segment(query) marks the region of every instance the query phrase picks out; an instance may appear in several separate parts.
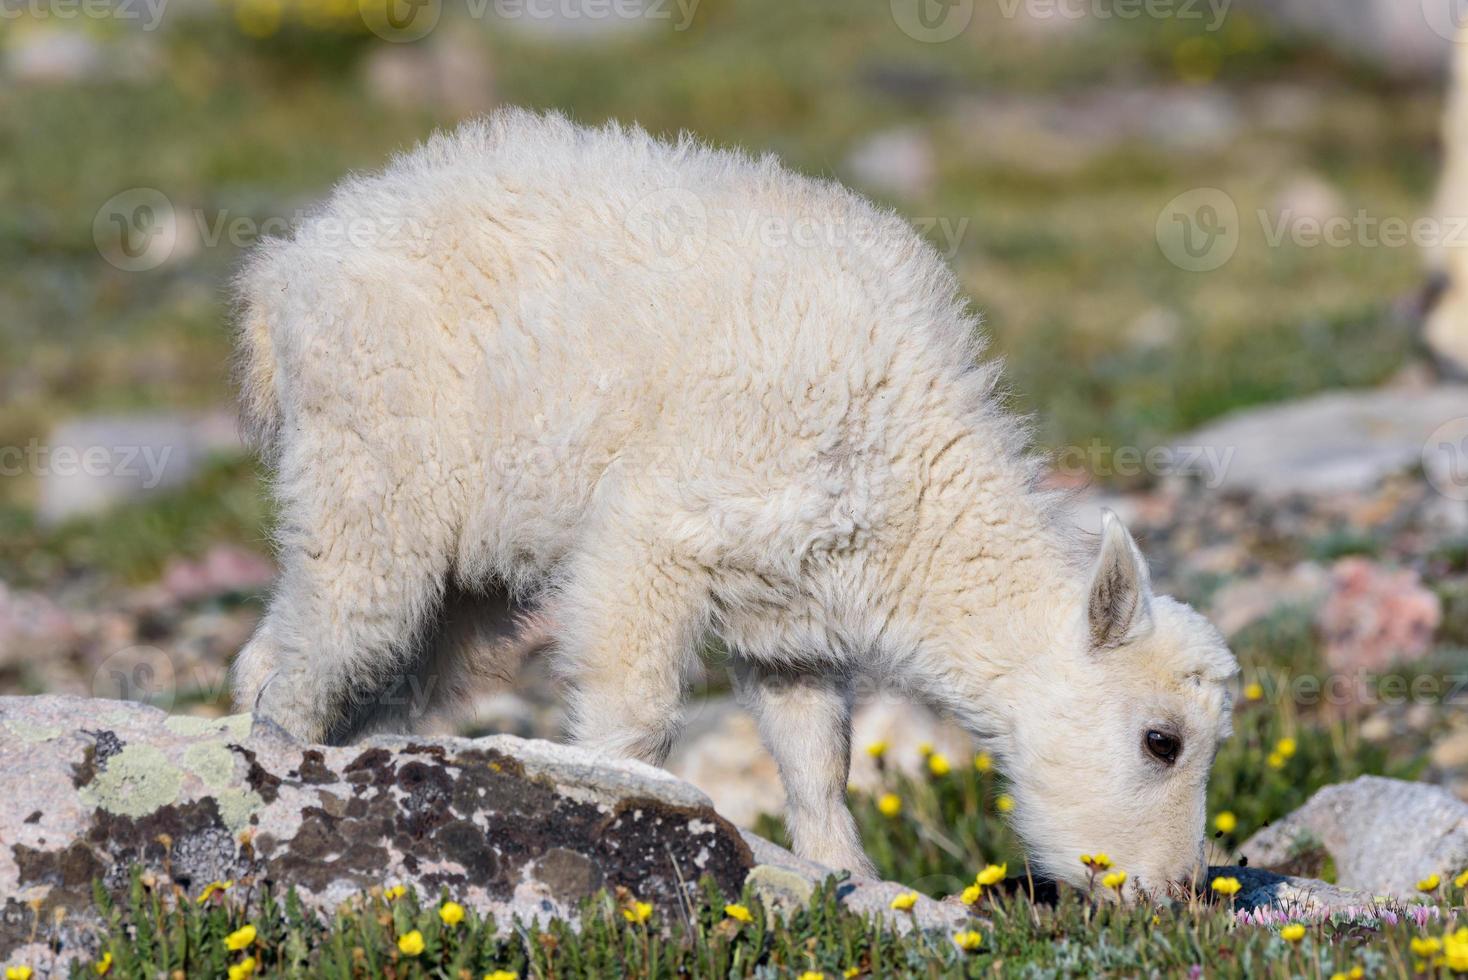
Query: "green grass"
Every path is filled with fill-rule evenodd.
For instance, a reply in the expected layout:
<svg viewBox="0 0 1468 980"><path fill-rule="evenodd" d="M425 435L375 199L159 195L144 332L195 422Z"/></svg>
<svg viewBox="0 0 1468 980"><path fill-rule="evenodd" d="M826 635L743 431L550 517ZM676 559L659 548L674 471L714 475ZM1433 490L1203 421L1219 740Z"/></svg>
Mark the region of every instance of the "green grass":
<svg viewBox="0 0 1468 980"><path fill-rule="evenodd" d="M807 906L772 915L749 893L740 898L751 919L742 923L726 913L726 898L709 886L681 909L634 922L632 894L600 894L580 904L578 929L564 922L499 924L470 912L457 925L446 924L438 912L451 895L386 897L380 888L354 899L325 921L305 912L292 893L279 898L244 881L204 903L150 886L135 871L126 901L115 905L98 891L105 920L93 961L74 964L73 978L96 977L99 963L120 980L149 980L161 976L224 977L249 959L255 976L302 978L479 978L501 971L517 977L553 978L648 977L873 977L1181 975L1197 967L1216 977L1328 976L1360 965L1371 975L1406 975L1414 928L1333 918L1310 924L1298 945L1285 942L1276 929L1239 923L1224 905L1199 901L1162 907L1121 907L1063 886L1053 904L1035 903L1023 891L991 890L975 908L979 946L962 953L947 935L915 932L900 936L893 927L838 907L833 882L817 890ZM1462 890L1448 887L1444 901L1462 902ZM422 949L401 940L416 932Z"/></svg>
<svg viewBox="0 0 1468 980"><path fill-rule="evenodd" d="M135 584L156 580L169 560L183 554L196 554L221 541L243 542L259 550L268 551L267 529L273 517L257 466L247 460L232 460L209 463L189 485L147 501L124 505L99 516L73 519L55 528L38 524L30 508L0 501L0 579L24 586L53 582L81 568L116 582Z"/></svg>

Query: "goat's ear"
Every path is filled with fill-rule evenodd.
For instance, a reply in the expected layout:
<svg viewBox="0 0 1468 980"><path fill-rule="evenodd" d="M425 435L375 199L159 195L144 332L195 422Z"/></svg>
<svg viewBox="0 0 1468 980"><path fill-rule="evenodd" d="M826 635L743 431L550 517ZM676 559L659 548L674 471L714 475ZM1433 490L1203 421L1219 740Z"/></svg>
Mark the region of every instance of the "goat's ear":
<svg viewBox="0 0 1468 980"><path fill-rule="evenodd" d="M1144 559L1128 530L1110 509L1103 511L1100 552L1092 573L1088 604L1088 624L1093 650L1105 650L1114 648L1146 634L1152 629L1150 576Z"/></svg>

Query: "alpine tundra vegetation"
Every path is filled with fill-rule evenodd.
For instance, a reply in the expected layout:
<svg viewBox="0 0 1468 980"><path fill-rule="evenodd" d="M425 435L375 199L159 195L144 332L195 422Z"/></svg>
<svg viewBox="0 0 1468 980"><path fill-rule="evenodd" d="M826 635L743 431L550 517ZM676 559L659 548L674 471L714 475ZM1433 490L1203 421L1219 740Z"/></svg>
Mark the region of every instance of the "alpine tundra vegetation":
<svg viewBox="0 0 1468 980"><path fill-rule="evenodd" d="M869 870L846 799L853 678L880 674L951 713L979 738L1012 783L1013 819L1038 869L1085 884L1077 854L1102 849L1130 873L1117 892L1157 894L1192 881L1203 859L1206 782L1218 742L1228 734L1235 661L1217 631L1186 605L1152 593L1146 564L1127 530L1108 513L1098 542L1069 525L1057 495L1042 491L1022 423L1006 411L974 317L941 257L898 217L834 183L798 176L776 162L618 126L584 129L559 117L507 111L436 137L375 175L348 178L293 238L261 244L239 281L242 394L251 429L275 473L281 577L265 618L235 665L235 697L306 739L344 742L372 730L400 728L464 691L475 674L511 675L520 650L505 592L553 644L571 681L575 740L609 754L662 762L677 732L683 691L703 640L716 635L731 652L735 681L782 773L796 851L831 866Z"/></svg>

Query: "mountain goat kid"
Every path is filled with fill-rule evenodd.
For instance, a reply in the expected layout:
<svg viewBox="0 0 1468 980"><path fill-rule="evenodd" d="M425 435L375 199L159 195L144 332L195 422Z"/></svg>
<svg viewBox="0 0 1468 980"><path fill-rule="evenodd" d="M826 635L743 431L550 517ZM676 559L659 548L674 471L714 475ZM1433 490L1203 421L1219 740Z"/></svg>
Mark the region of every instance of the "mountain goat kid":
<svg viewBox="0 0 1468 980"><path fill-rule="evenodd" d="M533 604L571 682L574 739L591 749L661 763L676 733L684 686L705 637L717 635L731 651L735 681L782 773L797 852L834 867L870 870L845 802L853 677L883 675L952 714L992 751L1013 785L1016 825L1043 871L1083 882L1079 853L1103 849L1131 874L1127 888L1155 894L1193 878L1203 853L1206 783L1217 743L1228 734L1235 662L1216 630L1187 606L1152 593L1145 563L1128 532L1108 514L1098 545L1080 546L995 390L998 368L979 359L978 326L939 255L898 218L838 185L792 174L777 163L614 126L588 130L558 118L509 111L433 138L377 175L349 178L291 239L264 242L240 278L240 367L246 420L276 474L282 577L265 617L233 668L236 698L305 739L338 741L397 726L462 691L467 674L504 655L504 592Z"/></svg>

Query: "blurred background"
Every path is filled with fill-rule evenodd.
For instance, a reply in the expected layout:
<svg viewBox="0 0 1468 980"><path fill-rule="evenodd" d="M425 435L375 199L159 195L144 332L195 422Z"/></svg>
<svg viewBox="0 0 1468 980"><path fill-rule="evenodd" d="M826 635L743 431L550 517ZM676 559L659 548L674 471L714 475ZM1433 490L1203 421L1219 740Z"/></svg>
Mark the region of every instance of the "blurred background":
<svg viewBox="0 0 1468 980"><path fill-rule="evenodd" d="M1233 816L1220 848L1296 804L1315 787L1368 771L1430 779L1468 797L1468 459L1468 395L1456 384L1455 321L1424 328L1452 295L1452 201L1451 68L1458 50L1452 0L255 0L0 0L0 649L0 694L59 692L142 699L179 712L225 713L227 661L249 635L271 581L268 479L237 442L230 380L229 281L244 252L263 235L285 235L344 173L376 169L435 130L506 104L561 111L586 124L613 119L777 155L798 171L841 179L906 215L954 266L1008 369L1015 409L1035 415L1037 442L1055 454L1055 482L1078 489L1083 520L1104 502L1132 522L1162 584L1213 612L1246 666L1239 733L1220 759L1213 810ZM863 825L893 821L888 791L907 801L907 854L1005 853L1002 784L960 736L920 709L870 691L857 725ZM781 805L773 768L711 670L673 766L710 790L733 818L750 824ZM431 719L431 728L557 735L560 716L542 664L533 663L520 693L487 692L469 719ZM943 844L922 831L924 815L953 829ZM945 766L964 772L962 785L935 784Z"/></svg>

